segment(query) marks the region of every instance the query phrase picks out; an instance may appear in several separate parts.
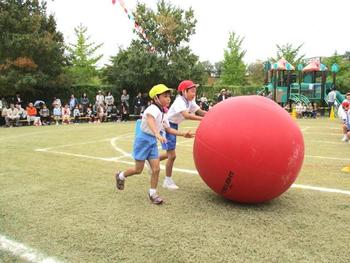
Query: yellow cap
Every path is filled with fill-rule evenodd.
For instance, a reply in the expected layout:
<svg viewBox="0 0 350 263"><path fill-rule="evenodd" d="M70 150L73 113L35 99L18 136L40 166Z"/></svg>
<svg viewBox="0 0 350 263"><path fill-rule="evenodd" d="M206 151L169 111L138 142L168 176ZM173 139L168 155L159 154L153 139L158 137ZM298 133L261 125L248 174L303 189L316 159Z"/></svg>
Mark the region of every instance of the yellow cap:
<svg viewBox="0 0 350 263"><path fill-rule="evenodd" d="M160 84L153 86L149 92L149 97L152 99L156 96L168 91L172 91L168 87L163 84Z"/></svg>

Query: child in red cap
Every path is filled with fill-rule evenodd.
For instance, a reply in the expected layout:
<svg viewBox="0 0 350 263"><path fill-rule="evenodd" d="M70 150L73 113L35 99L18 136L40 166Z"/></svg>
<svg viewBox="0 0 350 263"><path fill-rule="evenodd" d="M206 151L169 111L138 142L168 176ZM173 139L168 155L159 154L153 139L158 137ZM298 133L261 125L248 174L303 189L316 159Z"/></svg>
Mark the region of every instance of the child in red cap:
<svg viewBox="0 0 350 263"><path fill-rule="evenodd" d="M167 113L170 127L177 130L180 123L185 120L196 120L201 121L206 112L197 105L195 101L197 88L199 85L190 80L184 80L179 84L178 89L179 94L176 98L174 102ZM162 148L167 152L160 155L160 160L167 159L166 166L166 176L163 185L164 188L170 189L174 190L179 188L174 182L172 178L172 171L174 163L176 156L176 136L166 133L167 143L163 143Z"/></svg>

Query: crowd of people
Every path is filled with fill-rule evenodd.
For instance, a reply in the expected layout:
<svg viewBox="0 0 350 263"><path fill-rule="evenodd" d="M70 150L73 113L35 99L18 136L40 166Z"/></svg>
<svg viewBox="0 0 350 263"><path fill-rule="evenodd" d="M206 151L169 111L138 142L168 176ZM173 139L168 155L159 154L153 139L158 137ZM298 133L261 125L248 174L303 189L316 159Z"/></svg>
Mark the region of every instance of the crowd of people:
<svg viewBox="0 0 350 263"><path fill-rule="evenodd" d="M22 100L20 94L16 94L14 98L6 99L2 98L0 101L0 126L11 127L26 125L35 125L35 126L56 124L54 125L77 123L86 122L93 123L97 123L109 121L124 122L128 121L130 117L134 118L138 118L151 103L147 93L143 94L140 92L131 100L130 96L125 88L117 101L110 92L105 93L99 90L96 95L92 100L84 92L79 99L73 93L69 99L63 101L59 98L54 97L52 101L47 103L42 100L37 100L26 103ZM207 98L206 94L202 92L201 96L196 98L196 101L202 110L209 110L213 105L213 101ZM214 100L219 102L230 97L229 92L223 88Z"/></svg>
<svg viewBox="0 0 350 263"><path fill-rule="evenodd" d="M130 97L126 90L123 90L119 101L117 102L111 92L105 94L101 91L98 92L93 100L89 99L86 93L83 93L78 100L73 93L65 103L62 103L61 99L54 97L51 103L46 103L42 100L38 100L25 104L21 98L20 94L16 94L15 98L9 100L1 99L0 102L0 114L1 112L0 125L5 123L5 127L21 126L20 124L34 125L38 126L42 125L79 123L83 121L94 123L109 121L119 121L124 122L128 121L130 116L140 116L149 102L141 93L138 93L132 102L130 102Z"/></svg>

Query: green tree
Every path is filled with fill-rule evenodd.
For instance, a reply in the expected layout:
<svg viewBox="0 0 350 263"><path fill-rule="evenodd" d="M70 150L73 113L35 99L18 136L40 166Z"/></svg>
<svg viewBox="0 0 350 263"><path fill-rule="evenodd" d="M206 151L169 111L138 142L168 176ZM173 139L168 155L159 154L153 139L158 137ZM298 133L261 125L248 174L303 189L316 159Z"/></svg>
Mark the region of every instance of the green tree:
<svg viewBox="0 0 350 263"><path fill-rule="evenodd" d="M217 62L214 64L214 72L217 77L220 77L222 72L222 68L223 62L221 61Z"/></svg>
<svg viewBox="0 0 350 263"><path fill-rule="evenodd" d="M338 64L339 68L339 72L337 74L336 80L336 84L339 90L344 93L348 92L350 88L350 62L347 58L349 52L345 52L345 54L344 55L340 55L335 51L332 57L326 58L321 62L326 65L330 71L332 65L335 63ZM332 83L332 74L329 74L327 81Z"/></svg>
<svg viewBox="0 0 350 263"><path fill-rule="evenodd" d="M102 58L102 55L95 55L96 51L103 45L101 44L96 45L94 42L89 42L91 36L87 36L87 28L80 24L78 27L74 28L75 34L77 39L75 44L69 44L68 48L67 48L69 52L70 64L67 69L68 72L73 79L73 83L78 85L85 84L99 84L100 82L98 78L98 71L96 67L97 62Z"/></svg>
<svg viewBox="0 0 350 263"><path fill-rule="evenodd" d="M137 22L145 31L150 42L155 49L157 54L162 56L167 59L170 59L173 54L178 52L179 48L185 43L188 43L191 35L195 34L195 26L197 21L194 17L194 11L190 8L186 11L172 5L164 0L160 0L157 4L157 12L149 8L144 4L140 3L136 6L135 17ZM139 35L141 40L144 41L141 35Z"/></svg>
<svg viewBox="0 0 350 263"><path fill-rule="evenodd" d="M112 60L112 65L108 66L104 72L105 80L113 85L117 85L117 89L126 88L132 93L136 93L131 89L143 90L147 90L153 85L161 82L175 89L179 82L184 79L191 79L203 84L206 80L203 74L204 70L203 66L198 60L198 56L194 55L188 46L189 38L195 31L195 21L192 8L186 11L172 5L162 0L157 3L156 11L149 8L144 4L138 3L134 14L136 23L143 28L148 38L149 42L144 39L142 35L138 33L138 38L125 50L120 49L118 54ZM155 49L151 51L148 45L150 45Z"/></svg>
<svg viewBox="0 0 350 263"><path fill-rule="evenodd" d="M256 61L256 62L249 64L247 68L248 77L248 81L250 85L263 85L264 81L264 66L262 62L263 61Z"/></svg>
<svg viewBox="0 0 350 263"><path fill-rule="evenodd" d="M213 72L214 74L215 69L213 64L209 61L202 61L201 63L205 70L209 77Z"/></svg>
<svg viewBox="0 0 350 263"><path fill-rule="evenodd" d="M120 49L117 55L111 58L111 65L104 68L102 74L104 77L104 82L111 83L117 88L112 92L120 94L121 93L121 89L126 88L132 97L138 92L145 92L149 90L149 88L158 83L165 82L165 73L162 69L162 67L165 62L155 54L147 51L141 43L137 41L133 41L127 49Z"/></svg>
<svg viewBox="0 0 350 263"><path fill-rule="evenodd" d="M245 50L242 50L241 46L244 39L237 36L234 32L230 32L229 39L228 43L227 48L224 52L224 60L222 64L222 69L221 80L223 84L230 85L241 85L244 83L245 79L246 67L243 61L243 58L246 52Z"/></svg>
<svg viewBox="0 0 350 263"><path fill-rule="evenodd" d="M39 96L44 97L49 96L58 89L54 88L66 85L68 81L62 74L63 67L66 63L66 59L64 55L64 44L63 35L57 31L55 19L52 15L47 16L46 11L46 1L40 2L36 0L19 1L15 0L5 0L0 2L0 93L6 96L11 96L18 91L24 97L30 98L34 96Z"/></svg>
<svg viewBox="0 0 350 263"><path fill-rule="evenodd" d="M289 43L288 43L284 45L276 45L277 49L277 51L276 58L270 58L271 61L277 61L283 57L291 64L295 66L299 64L300 63L302 63L305 56L306 55L299 55L301 47L302 49L303 44L300 45L296 47Z"/></svg>

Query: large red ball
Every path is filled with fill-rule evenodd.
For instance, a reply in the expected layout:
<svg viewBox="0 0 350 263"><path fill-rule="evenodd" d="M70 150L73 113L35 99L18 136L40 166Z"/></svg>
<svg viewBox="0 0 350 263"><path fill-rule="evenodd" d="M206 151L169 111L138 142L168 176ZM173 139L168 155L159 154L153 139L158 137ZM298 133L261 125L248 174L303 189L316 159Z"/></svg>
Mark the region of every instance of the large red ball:
<svg viewBox="0 0 350 263"><path fill-rule="evenodd" d="M219 103L208 112L201 122L197 130L194 145L194 156L195 164L200 175L207 185L217 193L228 199L244 203L258 203L270 200L284 193L295 181L303 163L304 155L304 145L302 133L297 125L285 110L271 100L260 96L242 96L228 99Z"/></svg>

